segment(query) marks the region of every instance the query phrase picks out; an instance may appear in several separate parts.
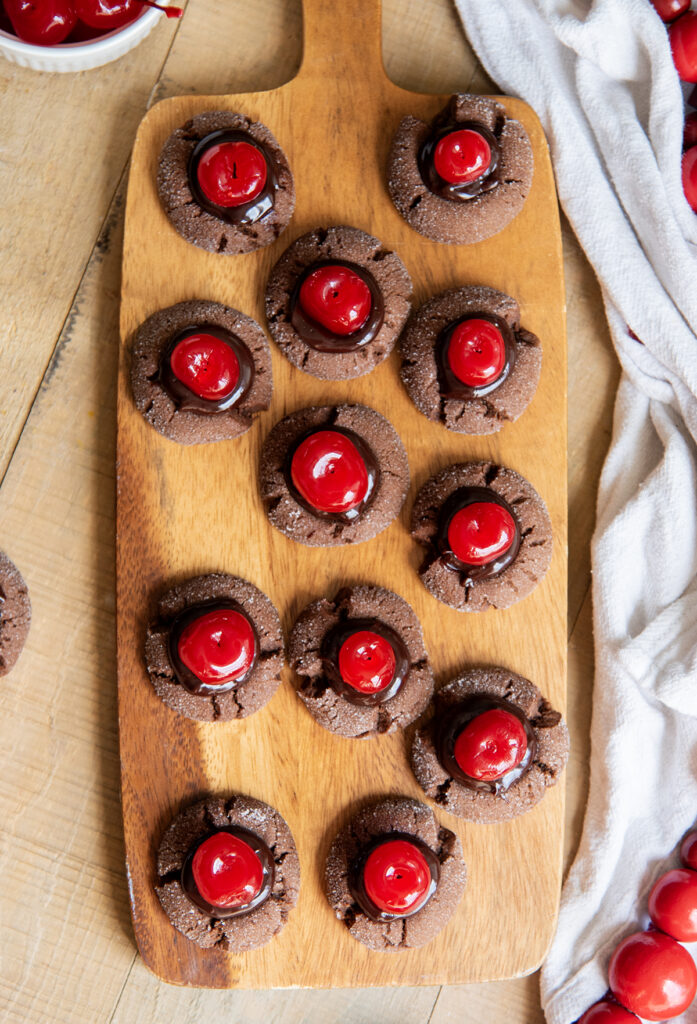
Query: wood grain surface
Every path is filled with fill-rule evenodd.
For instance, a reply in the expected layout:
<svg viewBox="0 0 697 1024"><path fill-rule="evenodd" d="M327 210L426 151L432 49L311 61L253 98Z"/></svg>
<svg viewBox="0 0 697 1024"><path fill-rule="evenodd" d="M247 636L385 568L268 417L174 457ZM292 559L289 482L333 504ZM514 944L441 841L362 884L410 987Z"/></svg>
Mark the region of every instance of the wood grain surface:
<svg viewBox="0 0 697 1024"><path fill-rule="evenodd" d="M384 171L388 146L401 117L408 113L430 119L447 99L399 90L383 73L379 3L366 4L360 34L351 9L325 0L305 0L305 60L296 78L278 90L234 96L173 98L155 106L139 128L130 169L123 268L118 418L117 603L122 794L129 882L136 939L146 964L167 982L214 987L309 987L460 983L523 975L539 966L552 935L560 886L564 789L559 785L531 814L505 825L484 828L457 822L439 810L439 817L460 833L470 871L469 889L449 927L425 948L386 957L363 948L335 920L321 890L322 866L331 837L366 798L388 793L422 795L408 768L404 734L362 743L334 737L319 727L298 701L288 679L269 706L244 722L204 725L178 717L159 702L147 680L142 659L144 628L162 587L200 572L223 570L249 578L273 599L287 630L305 603L358 580L395 589L416 608L439 683L471 663L500 663L535 680L558 708L564 708L566 672L566 352L560 227L545 137L533 112L519 101L505 100L506 108L528 129L535 156L534 183L523 211L501 234L475 246L447 247L424 239L405 225L386 196ZM215 299L263 321L263 290L270 267L294 237L314 226L347 223L371 232L400 254L413 277L416 301L458 284L487 283L517 297L524 325L543 340L543 372L537 395L521 419L490 438L465 438L418 415L399 383L397 353L368 376L349 382L321 382L291 367L273 346L274 400L241 441L183 448L161 437L135 411L128 382L128 338L147 315L174 302L192 298ZM299 848L303 877L300 902L280 936L262 950L241 956L201 950L172 929L153 892L155 851L163 828L183 804L208 792L246 792L273 804L289 822ZM309 549L288 541L267 524L257 492L256 471L260 442L279 417L303 406L348 401L370 404L391 421L407 446L413 484L402 518L375 540L352 548ZM422 553L408 536L408 517L414 494L427 477L451 462L490 458L526 475L546 501L553 521L555 550L551 571L532 596L507 611L464 616L432 599L415 574ZM160 209L155 188L158 154L170 132L198 111L236 109L267 124L281 142L296 177L297 207L291 226L275 245L248 256L226 258L200 251L177 236Z"/></svg>

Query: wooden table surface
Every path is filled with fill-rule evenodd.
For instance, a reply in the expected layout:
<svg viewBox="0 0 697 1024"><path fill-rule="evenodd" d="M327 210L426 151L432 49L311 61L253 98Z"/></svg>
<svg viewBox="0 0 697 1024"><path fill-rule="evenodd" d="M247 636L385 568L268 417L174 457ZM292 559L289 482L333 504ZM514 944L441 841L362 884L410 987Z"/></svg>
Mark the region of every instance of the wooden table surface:
<svg viewBox="0 0 697 1024"><path fill-rule="evenodd" d="M245 992L187 991L167 986L148 973L136 953L129 917L120 816L115 674L114 579L114 477L115 393L122 217L128 156L138 123L152 101L179 93L220 93L273 88L292 76L301 62L301 0L190 0L182 22L162 20L145 43L117 63L78 75L43 75L0 61L4 125L0 171L4 197L0 249L0 292L4 308L0 346L0 546L17 562L29 584L34 614L28 645L16 670L0 683L0 736L5 778L0 793L1 936L0 1019L15 1024L145 1024L234 1022L380 1024L543 1024L537 977L466 987ZM595 278L568 227L563 225L569 337L569 721L573 747L567 776L567 862L578 843L586 791L592 671L589 550L598 475L608 443L617 371ZM383 0L383 49L387 72L400 86L424 92L495 91L471 51L450 0ZM359 32L361 0L343 0L355 4Z"/></svg>

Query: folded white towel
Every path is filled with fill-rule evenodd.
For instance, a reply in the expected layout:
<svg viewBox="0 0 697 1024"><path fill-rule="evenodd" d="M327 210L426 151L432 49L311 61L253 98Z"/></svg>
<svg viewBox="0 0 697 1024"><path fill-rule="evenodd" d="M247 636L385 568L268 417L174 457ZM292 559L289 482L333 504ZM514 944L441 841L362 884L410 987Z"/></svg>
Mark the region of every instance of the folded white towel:
<svg viewBox="0 0 697 1024"><path fill-rule="evenodd" d="M596 675L593 698L590 794L580 849L564 888L557 934L543 972L542 995L549 1024L570 1024L607 989L607 960L618 942L642 923L648 889L685 830L697 820L697 341L697 218L684 199L681 183L682 95L662 23L647 0L456 0L468 35L486 70L503 91L525 99L539 115L548 137L562 206L600 281L611 332L623 372L616 404L612 445L601 477L597 524L592 551ZM697 1020L695 1007L683 1019ZM643 343L632 339L627 324Z"/></svg>

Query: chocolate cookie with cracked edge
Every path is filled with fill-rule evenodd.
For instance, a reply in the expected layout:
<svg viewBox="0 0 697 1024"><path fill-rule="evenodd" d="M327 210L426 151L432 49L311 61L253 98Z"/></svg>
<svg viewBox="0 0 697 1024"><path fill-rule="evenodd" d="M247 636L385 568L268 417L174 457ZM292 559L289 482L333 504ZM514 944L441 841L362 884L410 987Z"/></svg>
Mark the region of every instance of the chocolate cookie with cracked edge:
<svg viewBox="0 0 697 1024"><path fill-rule="evenodd" d="M301 678L298 695L318 723L328 730L347 738L366 738L404 728L422 714L430 702L433 691L433 676L424 643L421 626L414 612L405 600L393 592L379 586L360 585L340 590L333 601L323 598L310 604L300 614L291 632L288 643L288 657L291 667ZM336 692L326 677L322 656L323 643L334 628L347 620L373 620L394 630L405 646L409 661L408 674L396 694L385 702L366 706L351 703Z"/></svg>
<svg viewBox="0 0 697 1024"><path fill-rule="evenodd" d="M332 841L325 868L325 894L335 914L347 927L354 938L376 951L393 952L420 947L433 939L447 924L457 908L466 887L467 871L459 838L451 831L440 826L430 808L416 800L402 797L388 797L364 807ZM350 879L352 867L364 849L376 838L393 832L412 835L423 842L438 858L440 872L436 892L422 908L411 916L391 921L373 921L358 905L351 892Z"/></svg>
<svg viewBox="0 0 697 1024"><path fill-rule="evenodd" d="M163 835L158 848L156 870L158 879L155 889L161 904L173 926L190 940L203 948L219 947L227 952L238 953L250 951L264 945L280 932L297 901L300 885L300 865L295 843L289 827L278 811L260 800L236 794L230 798L210 797L187 807L176 816ZM275 865L274 882L269 898L259 906L243 916L216 918L198 908L186 895L181 882L182 868L192 845L210 832L230 826L239 826L253 832L271 849Z"/></svg>
<svg viewBox="0 0 697 1024"><path fill-rule="evenodd" d="M131 345L131 385L136 406L147 421L159 432L171 440L188 445L234 439L245 433L252 424L254 415L267 409L271 401L273 387L272 368L269 346L263 330L253 319L229 307L208 300L194 300L180 303L154 313L135 331ZM207 412L181 408L159 379L161 362L171 341L182 331L193 326L221 328L238 338L248 350L254 365L254 371L249 388L234 405L222 411Z"/></svg>
<svg viewBox="0 0 697 1024"><path fill-rule="evenodd" d="M369 373L390 354L409 314L412 285L408 272L396 253L384 248L378 239L358 229L344 226L318 228L298 238L283 254L271 272L266 289L266 315L270 332L283 353L293 365L318 378L328 380L350 379ZM384 312L382 325L374 339L351 352L326 352L315 349L304 340L291 323L293 292L299 277L316 262L333 260L352 263L372 276L382 296ZM351 335L342 340L351 341Z"/></svg>
<svg viewBox="0 0 697 1024"><path fill-rule="evenodd" d="M489 434L498 431L505 423L514 421L524 412L534 395L538 385L542 360L542 351L538 337L520 326L520 309L516 300L495 289L484 286L471 286L447 291L432 298L410 317L400 342L402 360L401 377L410 397L418 409L431 420L441 422L451 431L466 434ZM441 390L437 351L437 346L443 331L454 321L477 313L485 313L500 317L511 327L515 344L515 360L508 374L499 385L484 395L463 399L445 396Z"/></svg>
<svg viewBox="0 0 697 1024"><path fill-rule="evenodd" d="M203 722L228 721L247 717L261 709L274 695L281 681L281 673L284 663L284 642L279 616L269 598L245 579L222 573L213 573L192 578L166 591L157 601L157 619L148 626L145 643L145 664L149 677L158 696L169 708L186 717ZM219 694L195 694L177 681L168 648L169 630L175 618L190 607L220 599L235 601L252 623L258 639L257 660L248 678L238 686Z"/></svg>
<svg viewBox="0 0 697 1024"><path fill-rule="evenodd" d="M261 497L270 523L291 539L309 546L333 546L369 540L386 528L400 513L409 485L409 470L406 452L395 430L387 420L374 410L362 405L343 405L307 408L286 416L273 427L262 446L259 476ZM351 524L317 516L301 505L290 492L284 471L290 450L309 430L336 427L354 432L374 453L379 472L375 496L370 504Z"/></svg>
<svg viewBox="0 0 697 1024"><path fill-rule="evenodd" d="M552 555L552 527L545 504L529 482L513 470L487 462L453 464L428 480L418 493L412 511L411 536L427 549L427 554L418 572L424 584L434 597L459 611L479 612L491 608L504 609L527 596L543 578L549 567ZM505 501L513 511L519 527L520 547L511 564L497 575L470 581L467 587L460 580L460 573L446 566L435 545L439 526L439 514L444 503L454 492L463 487L486 487Z"/></svg>
<svg viewBox="0 0 697 1024"><path fill-rule="evenodd" d="M228 111L214 111L198 114L174 131L166 141L160 154L157 178L157 187L160 200L166 214L176 231L187 241L209 252L236 255L250 252L274 242L288 225L295 207L295 192L293 178L286 156L272 133L265 125L242 114ZM273 165L272 169L277 185L272 208L268 214L254 223L235 225L203 209L196 201L192 193L188 171L190 158L198 143L207 136L220 130L248 134L252 142L260 145Z"/></svg>
<svg viewBox="0 0 697 1024"><path fill-rule="evenodd" d="M4 553L0 551L0 676L6 675L15 665L23 649L29 632L31 621L31 605L27 586L21 574L15 565Z"/></svg>
<svg viewBox="0 0 697 1024"><path fill-rule="evenodd" d="M501 231L522 209L532 184L534 162L532 148L524 127L517 121L508 117L503 106L492 98L469 94L454 94L445 109L429 124L412 116L403 117L394 138L388 160L388 191L397 210L413 229L436 242L456 244L469 244L481 241ZM462 122L480 123L493 134L500 150L497 172L498 184L491 189L464 201L443 198L432 191L424 181L419 166L419 153L435 129L450 123L455 131Z"/></svg>
<svg viewBox="0 0 697 1024"><path fill-rule="evenodd" d="M509 820L527 812L541 800L547 788L555 785L567 762L569 750L569 733L563 717L554 710L534 683L499 666L468 670L438 690L434 700L435 717L414 736L410 759L413 772L426 795L455 816L479 823L494 823ZM487 697L505 700L522 711L532 728L536 743L535 753L528 769L502 794L473 789L452 777L443 767L438 757L434 736L437 717L474 697Z"/></svg>

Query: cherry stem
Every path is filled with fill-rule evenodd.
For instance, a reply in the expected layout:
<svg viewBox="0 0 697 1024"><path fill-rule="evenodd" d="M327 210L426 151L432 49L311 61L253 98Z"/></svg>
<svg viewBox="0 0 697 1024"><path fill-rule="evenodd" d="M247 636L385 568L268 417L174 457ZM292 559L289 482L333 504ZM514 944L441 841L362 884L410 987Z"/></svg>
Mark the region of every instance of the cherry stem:
<svg viewBox="0 0 697 1024"><path fill-rule="evenodd" d="M181 18L184 12L182 8L171 6L165 6L155 0L140 0L147 6L164 12L168 18Z"/></svg>

